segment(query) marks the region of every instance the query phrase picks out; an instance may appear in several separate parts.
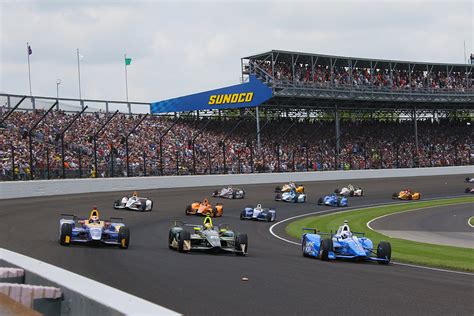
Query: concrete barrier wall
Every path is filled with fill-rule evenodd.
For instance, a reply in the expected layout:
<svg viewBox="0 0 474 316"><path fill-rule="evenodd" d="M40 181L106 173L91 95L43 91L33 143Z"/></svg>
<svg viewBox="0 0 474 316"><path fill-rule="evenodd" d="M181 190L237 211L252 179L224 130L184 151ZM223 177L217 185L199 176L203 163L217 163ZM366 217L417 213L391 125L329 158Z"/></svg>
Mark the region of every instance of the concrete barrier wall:
<svg viewBox="0 0 474 316"><path fill-rule="evenodd" d="M304 182L309 181L344 180L403 177L449 175L457 174L467 176L474 173L474 166L458 166L454 167L418 168L339 171L309 172L279 173L227 175L174 176L122 178L76 179L54 180L48 180L5 182L0 182L0 199L69 194L97 192L128 191L150 189L190 187L236 185L270 183L282 183L290 181Z"/></svg>
<svg viewBox="0 0 474 316"><path fill-rule="evenodd" d="M101 283L44 262L7 250L0 247L0 266L9 267L17 267L25 270L25 284L59 287L63 294L63 300L61 306L61 315L67 316L98 315L108 316L127 315L153 315L174 316L179 314L175 312Z"/></svg>

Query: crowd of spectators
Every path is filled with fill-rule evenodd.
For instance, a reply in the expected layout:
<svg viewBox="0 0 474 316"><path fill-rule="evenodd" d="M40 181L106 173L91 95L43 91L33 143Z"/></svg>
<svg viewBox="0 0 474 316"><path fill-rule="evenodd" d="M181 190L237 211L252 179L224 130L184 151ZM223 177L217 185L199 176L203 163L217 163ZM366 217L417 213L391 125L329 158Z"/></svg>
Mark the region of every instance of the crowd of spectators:
<svg viewBox="0 0 474 316"><path fill-rule="evenodd" d="M412 90L445 91L450 91L463 92L467 89L472 90L473 86L473 76L472 72L458 71L435 71L429 72L425 70L415 70L409 71L407 65L400 65L391 71L387 68L375 68L353 67L353 68L337 66L333 66L332 71L330 66L326 65L316 64L313 71L311 65L307 64L297 63L293 66L289 62L279 61L275 63L273 69L270 61L250 60L251 70L266 81L272 80L276 83L288 83L306 86L315 86L321 88L347 88L347 87L359 89L369 88L376 89L388 89L397 91Z"/></svg>
<svg viewBox="0 0 474 316"><path fill-rule="evenodd" d="M414 134L414 123L410 120L369 120L357 121L341 120L340 152L336 155L335 123L328 120L308 120L283 118L261 123L261 147L257 147L255 121L224 118L187 118L161 117L153 116L145 119L128 139L130 175L190 174L194 173L193 138L195 151L195 170L197 174L224 173L224 151L227 173L235 173L348 169L419 167L465 165L472 163L473 129L467 120L442 119L438 120L428 119L418 121L418 148ZM33 169L35 178L60 178L62 174L61 140L57 135L72 119L74 115L59 111L50 112L32 133L33 168L30 164L30 159L27 130L45 113L41 111L16 111L0 126L0 178L6 180L14 178L24 180L29 179ZM116 115L97 137L97 170L95 170L94 142L92 136L107 119L105 112L83 113L71 126L64 136L64 167L67 177L103 177L127 175L125 137L140 120L141 116ZM1 117L6 113L6 108L0 108ZM160 138L162 151L160 156Z"/></svg>

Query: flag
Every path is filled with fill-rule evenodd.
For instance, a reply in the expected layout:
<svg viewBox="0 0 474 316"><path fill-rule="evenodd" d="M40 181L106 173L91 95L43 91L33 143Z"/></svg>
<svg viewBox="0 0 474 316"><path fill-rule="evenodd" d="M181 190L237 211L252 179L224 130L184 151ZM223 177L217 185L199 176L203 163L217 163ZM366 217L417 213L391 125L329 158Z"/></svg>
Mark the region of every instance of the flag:
<svg viewBox="0 0 474 316"><path fill-rule="evenodd" d="M81 61L84 57L80 52L79 54L79 58Z"/></svg>
<svg viewBox="0 0 474 316"><path fill-rule="evenodd" d="M28 45L28 55L32 55L32 49L30 45Z"/></svg>
<svg viewBox="0 0 474 316"><path fill-rule="evenodd" d="M132 59L127 57L125 59L125 64L126 66L131 64Z"/></svg>

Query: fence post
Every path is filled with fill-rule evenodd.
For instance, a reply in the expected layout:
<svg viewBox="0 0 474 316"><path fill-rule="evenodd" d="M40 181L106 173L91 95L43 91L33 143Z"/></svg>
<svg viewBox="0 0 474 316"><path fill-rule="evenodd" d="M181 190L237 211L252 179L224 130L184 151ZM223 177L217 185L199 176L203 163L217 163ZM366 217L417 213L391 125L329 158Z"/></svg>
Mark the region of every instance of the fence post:
<svg viewBox="0 0 474 316"><path fill-rule="evenodd" d="M11 144L12 163L12 180L14 181L16 180L15 167L15 148L13 144L13 141Z"/></svg>

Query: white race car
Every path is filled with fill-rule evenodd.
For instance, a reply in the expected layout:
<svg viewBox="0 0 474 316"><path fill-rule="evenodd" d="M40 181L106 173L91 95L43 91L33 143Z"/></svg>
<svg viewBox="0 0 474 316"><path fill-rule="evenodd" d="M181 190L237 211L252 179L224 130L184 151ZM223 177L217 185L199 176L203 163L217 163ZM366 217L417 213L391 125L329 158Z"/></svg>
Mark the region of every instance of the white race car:
<svg viewBox="0 0 474 316"><path fill-rule="evenodd" d="M307 197L306 193L298 193L294 190L293 190L289 192L278 193L275 197L275 201L280 201L298 203L302 203L306 202Z"/></svg>
<svg viewBox="0 0 474 316"><path fill-rule="evenodd" d="M359 187L357 188L350 184L346 187L344 187L340 189L338 188L334 191L336 194L344 196L363 196L364 192L364 190L363 189Z"/></svg>
<svg viewBox="0 0 474 316"><path fill-rule="evenodd" d="M474 177L466 177L465 180L466 183L474 183Z"/></svg>
<svg viewBox="0 0 474 316"><path fill-rule="evenodd" d="M124 197L120 200L116 200L114 203L114 209L126 209L140 211L151 211L153 207L153 201L147 198L138 197L138 195L135 191L132 196L133 197L127 198L129 197Z"/></svg>

